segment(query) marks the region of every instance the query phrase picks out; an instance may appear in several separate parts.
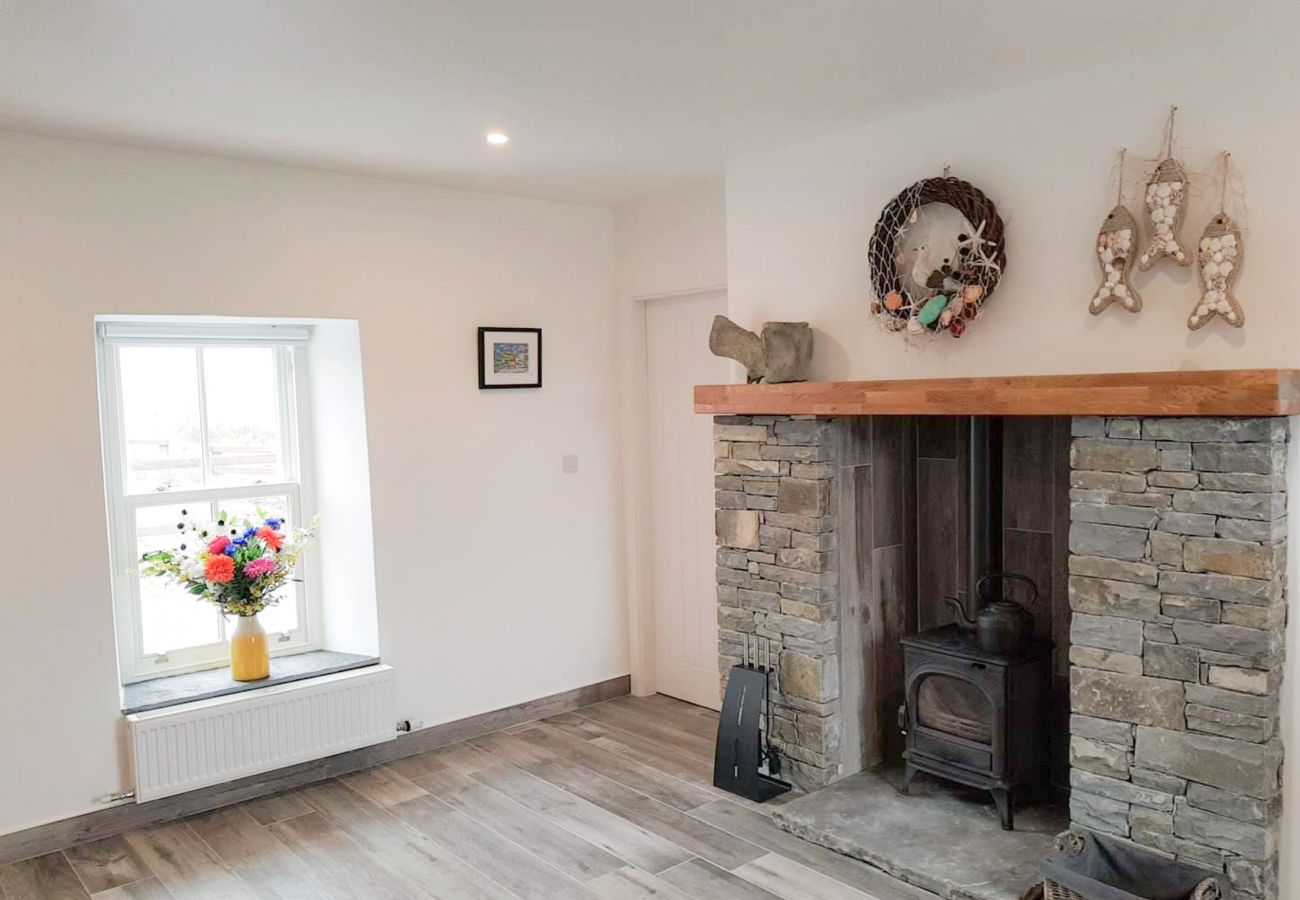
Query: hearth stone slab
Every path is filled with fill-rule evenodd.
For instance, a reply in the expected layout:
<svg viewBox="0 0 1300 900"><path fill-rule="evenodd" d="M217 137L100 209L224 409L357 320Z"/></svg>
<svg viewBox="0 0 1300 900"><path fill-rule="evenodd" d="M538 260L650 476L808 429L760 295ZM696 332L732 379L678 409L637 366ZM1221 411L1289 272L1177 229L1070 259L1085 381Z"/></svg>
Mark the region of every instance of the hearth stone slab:
<svg viewBox="0 0 1300 900"><path fill-rule="evenodd" d="M1053 838L1069 826L1068 810L1058 804L1017 807L1015 832L1002 831L996 809L987 792L975 791L918 773L907 796L900 793L901 768L859 773L774 810L774 818L782 828L806 840L869 863L902 880L932 892L947 900L1020 900L1040 882L1039 862L1052 853Z"/></svg>

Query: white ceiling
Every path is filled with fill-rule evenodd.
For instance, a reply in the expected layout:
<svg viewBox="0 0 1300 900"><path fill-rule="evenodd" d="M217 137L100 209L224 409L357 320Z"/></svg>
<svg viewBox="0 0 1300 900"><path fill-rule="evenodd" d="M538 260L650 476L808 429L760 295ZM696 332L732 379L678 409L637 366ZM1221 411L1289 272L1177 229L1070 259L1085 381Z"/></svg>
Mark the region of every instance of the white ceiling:
<svg viewBox="0 0 1300 900"><path fill-rule="evenodd" d="M113 140L386 175L480 190L607 204L721 174L725 160L856 125L910 105L933 103L1120 57L1221 28L1224 14L1240 22L1255 4L1220 0L701 0L0 0L0 128ZM502 128L513 138L505 148L487 147L484 132Z"/></svg>

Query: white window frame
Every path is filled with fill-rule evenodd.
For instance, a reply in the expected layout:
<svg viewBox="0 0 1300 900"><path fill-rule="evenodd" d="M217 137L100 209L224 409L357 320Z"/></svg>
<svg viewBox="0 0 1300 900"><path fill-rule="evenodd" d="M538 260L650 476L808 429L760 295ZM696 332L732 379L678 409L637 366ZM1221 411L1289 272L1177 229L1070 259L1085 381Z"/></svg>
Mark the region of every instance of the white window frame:
<svg viewBox="0 0 1300 900"><path fill-rule="evenodd" d="M291 521L302 526L316 515L311 462L307 352L308 326L290 325L156 322L133 320L98 320L96 329L101 421L115 625L121 682L127 683L229 665L227 636L235 627L214 609L222 639L205 645L152 654L143 654L138 571L140 557L136 542L135 513L139 508L203 503L274 495L288 497ZM126 464L127 457L120 373L120 349L132 346L174 346L199 348L219 346L263 346L275 349L283 482L144 493L127 493ZM278 656L320 649L323 628L312 554L308 554L292 587L298 608L298 627L289 633L270 633L271 655ZM207 478L209 451L206 423L206 396L201 361L197 357L203 467Z"/></svg>

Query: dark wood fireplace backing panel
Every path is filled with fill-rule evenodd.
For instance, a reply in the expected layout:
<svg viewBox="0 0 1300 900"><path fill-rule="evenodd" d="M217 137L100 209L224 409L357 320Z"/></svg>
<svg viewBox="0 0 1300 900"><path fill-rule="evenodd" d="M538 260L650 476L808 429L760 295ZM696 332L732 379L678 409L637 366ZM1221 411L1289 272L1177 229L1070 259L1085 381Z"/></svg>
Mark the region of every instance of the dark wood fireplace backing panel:
<svg viewBox="0 0 1300 900"><path fill-rule="evenodd" d="M915 417L859 417L841 420L838 489L841 609L845 641L841 677L843 702L866 713L859 726L846 717L844 734L845 772L900 758L902 747L896 716L903 689L901 637L951 623L954 617L942 598L965 595L968 568L969 416L919 416ZM1067 588L1071 419L1067 417L1008 417L1003 420L1002 484L1003 525L1000 548L1005 570L1027 575L1039 586L1039 602L1032 607L1037 637L1057 644L1052 669L1053 724L1049 754L1053 784L1068 785L1069 598ZM872 684L883 686L871 698L854 694ZM854 661L868 659L866 669L854 672ZM892 455L900 452L906 455L902 464Z"/></svg>
<svg viewBox="0 0 1300 900"><path fill-rule="evenodd" d="M845 772L858 771L901 756L903 739L896 726L896 711L903 701L903 637L916 631L917 562L915 485L917 420L910 417L864 417L841 420L837 506L840 556L841 706L856 713L844 715L841 748Z"/></svg>

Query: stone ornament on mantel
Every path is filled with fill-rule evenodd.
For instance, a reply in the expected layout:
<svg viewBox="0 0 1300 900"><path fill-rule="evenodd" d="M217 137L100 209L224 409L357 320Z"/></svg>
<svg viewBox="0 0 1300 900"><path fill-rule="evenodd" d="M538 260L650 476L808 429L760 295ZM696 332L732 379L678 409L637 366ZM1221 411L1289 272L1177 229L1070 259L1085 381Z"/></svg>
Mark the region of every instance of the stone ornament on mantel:
<svg viewBox="0 0 1300 900"><path fill-rule="evenodd" d="M761 336L739 326L725 316L717 315L714 320L709 339L710 350L715 355L736 360L746 367L748 383L764 383L771 384L807 381L813 346L813 334L808 322L768 322L763 325Z"/></svg>

